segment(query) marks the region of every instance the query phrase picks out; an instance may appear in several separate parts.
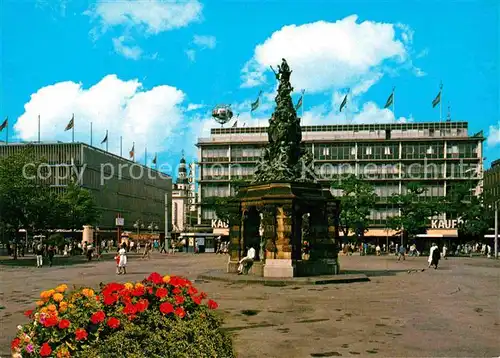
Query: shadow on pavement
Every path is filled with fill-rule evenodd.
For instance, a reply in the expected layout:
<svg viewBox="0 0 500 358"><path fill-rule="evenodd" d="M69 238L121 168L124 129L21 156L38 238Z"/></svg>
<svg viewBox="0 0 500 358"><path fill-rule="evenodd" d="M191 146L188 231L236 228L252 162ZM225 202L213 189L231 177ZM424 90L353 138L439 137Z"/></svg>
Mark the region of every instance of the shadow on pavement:
<svg viewBox="0 0 500 358"><path fill-rule="evenodd" d="M400 273L406 272L409 270L407 269L403 269L401 270L342 270L340 274L340 275L347 274L364 274L369 277L393 276L394 276Z"/></svg>

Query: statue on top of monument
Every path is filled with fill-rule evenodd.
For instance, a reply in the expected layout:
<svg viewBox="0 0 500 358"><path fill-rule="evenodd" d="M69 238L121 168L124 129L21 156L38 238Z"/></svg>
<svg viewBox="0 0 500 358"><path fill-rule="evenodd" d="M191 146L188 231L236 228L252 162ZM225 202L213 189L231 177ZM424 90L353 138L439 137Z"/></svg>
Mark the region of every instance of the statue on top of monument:
<svg viewBox="0 0 500 358"><path fill-rule="evenodd" d="M281 65L278 65L278 73L271 67L275 75L277 80L279 80L278 92L275 99L276 105L275 110L269 122L268 133L268 143L258 164L253 182L286 181L313 181L312 156L302 144L302 137L300 124L300 120L297 116L296 110L291 97L293 89L290 82L290 78L292 72L286 60L282 59ZM304 171L304 167L309 168Z"/></svg>

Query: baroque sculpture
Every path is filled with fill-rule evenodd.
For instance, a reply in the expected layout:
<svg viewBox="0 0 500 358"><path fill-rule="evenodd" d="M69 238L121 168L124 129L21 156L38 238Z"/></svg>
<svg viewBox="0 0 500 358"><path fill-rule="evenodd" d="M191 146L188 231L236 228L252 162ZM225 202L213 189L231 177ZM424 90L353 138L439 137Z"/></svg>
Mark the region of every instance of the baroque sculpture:
<svg viewBox="0 0 500 358"><path fill-rule="evenodd" d="M302 136L300 124L300 119L297 115L291 96L293 89L290 82L291 70L285 59L282 59L282 63L278 67L278 71L275 76L279 81L278 91L275 99L276 105L274 113L269 121L268 134L269 143L262 156L258 164L253 183L259 183L273 181L280 181L285 180L289 181L310 182L314 180L314 172L312 160L312 156L302 143Z"/></svg>

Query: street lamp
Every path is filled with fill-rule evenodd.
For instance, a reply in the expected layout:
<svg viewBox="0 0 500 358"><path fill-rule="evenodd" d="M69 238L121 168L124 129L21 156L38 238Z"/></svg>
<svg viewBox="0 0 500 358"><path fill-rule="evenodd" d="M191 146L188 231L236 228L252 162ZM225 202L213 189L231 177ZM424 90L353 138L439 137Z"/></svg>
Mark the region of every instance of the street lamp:
<svg viewBox="0 0 500 358"><path fill-rule="evenodd" d="M494 258L497 259L498 257L498 206L499 200L498 200L494 202L494 210L495 208L494 221L495 224L494 229ZM489 208L492 208L492 205L489 205Z"/></svg>
<svg viewBox="0 0 500 358"><path fill-rule="evenodd" d="M133 226L137 231L138 236L139 234L139 230L141 227L140 220L137 220L133 225ZM142 226L143 228L143 223Z"/></svg>

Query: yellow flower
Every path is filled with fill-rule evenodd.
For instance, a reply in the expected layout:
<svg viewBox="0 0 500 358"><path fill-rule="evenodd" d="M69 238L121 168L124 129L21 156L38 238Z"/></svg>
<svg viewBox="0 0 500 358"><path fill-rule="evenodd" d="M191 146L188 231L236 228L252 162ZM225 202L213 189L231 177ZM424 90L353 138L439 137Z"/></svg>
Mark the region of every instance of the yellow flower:
<svg viewBox="0 0 500 358"><path fill-rule="evenodd" d="M52 304L48 305L47 308L48 310L53 312L57 310L57 309L56 305Z"/></svg>
<svg viewBox="0 0 500 358"><path fill-rule="evenodd" d="M48 308L47 307L43 307L42 309L41 307L40 313L47 313L48 312Z"/></svg>
<svg viewBox="0 0 500 358"><path fill-rule="evenodd" d="M59 308L59 312L62 313L66 311L68 307L68 303L64 301L62 301L61 303L60 301Z"/></svg>
<svg viewBox="0 0 500 358"><path fill-rule="evenodd" d="M134 286L132 283L128 282L124 284L124 285L127 290L131 290Z"/></svg>
<svg viewBox="0 0 500 358"><path fill-rule="evenodd" d="M45 302L41 300L40 300L36 302L36 304L38 307L43 306Z"/></svg>
<svg viewBox="0 0 500 358"><path fill-rule="evenodd" d="M70 304L67 306L71 309L75 307L75 305L74 304Z"/></svg>
<svg viewBox="0 0 500 358"><path fill-rule="evenodd" d="M59 293L63 293L67 290L68 286L66 284L62 284L58 286L55 289L55 291Z"/></svg>
<svg viewBox="0 0 500 358"><path fill-rule="evenodd" d="M64 298L64 296L60 293L55 293L52 297L54 301L59 302L61 302Z"/></svg>
<svg viewBox="0 0 500 358"><path fill-rule="evenodd" d="M96 296L95 295L95 294L93 290L88 288L84 288L83 290L82 288L82 294L88 298Z"/></svg>
<svg viewBox="0 0 500 358"><path fill-rule="evenodd" d="M56 291L52 289L50 290L41 292L40 297L45 300L51 299L50 298L55 292Z"/></svg>
<svg viewBox="0 0 500 358"><path fill-rule="evenodd" d="M170 277L169 275L165 275L163 278L163 282L166 283L168 283L170 281Z"/></svg>
<svg viewBox="0 0 500 358"><path fill-rule="evenodd" d="M135 284L135 288L143 288L144 286L142 283L138 282Z"/></svg>

